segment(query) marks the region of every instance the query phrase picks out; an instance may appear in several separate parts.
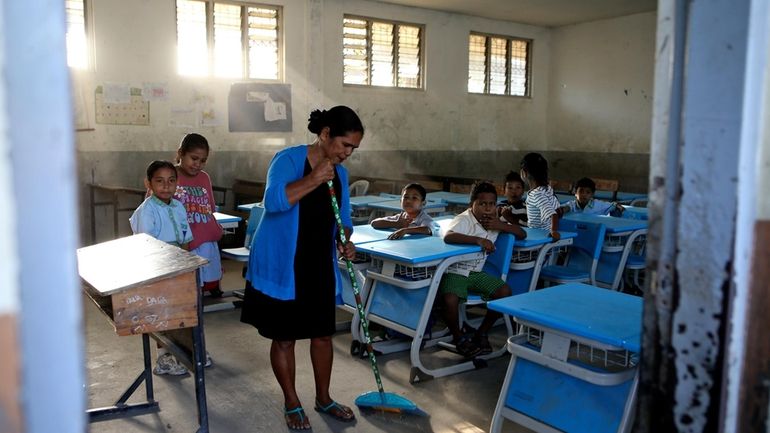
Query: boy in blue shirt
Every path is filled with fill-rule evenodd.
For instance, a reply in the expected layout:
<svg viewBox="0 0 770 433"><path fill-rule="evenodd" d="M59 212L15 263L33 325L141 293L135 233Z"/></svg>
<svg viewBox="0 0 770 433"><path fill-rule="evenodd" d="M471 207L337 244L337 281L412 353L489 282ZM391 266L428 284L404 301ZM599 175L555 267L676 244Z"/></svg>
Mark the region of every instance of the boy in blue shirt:
<svg viewBox="0 0 770 433"><path fill-rule="evenodd" d="M589 178L585 177L578 180L575 185L575 195L576 199L570 201L559 208L559 213L562 214L569 212L577 212L595 215L606 215L619 216L624 211L623 207L614 202L612 203L599 200L593 198L596 189L595 182Z"/></svg>

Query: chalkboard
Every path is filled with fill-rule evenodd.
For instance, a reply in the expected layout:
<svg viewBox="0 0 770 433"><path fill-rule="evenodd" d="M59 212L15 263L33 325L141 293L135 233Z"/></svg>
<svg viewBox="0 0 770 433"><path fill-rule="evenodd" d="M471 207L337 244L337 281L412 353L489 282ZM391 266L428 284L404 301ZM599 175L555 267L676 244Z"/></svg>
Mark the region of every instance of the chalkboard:
<svg viewBox="0 0 770 433"><path fill-rule="evenodd" d="M288 84L250 83L233 83L228 96L229 132L292 132L291 88Z"/></svg>

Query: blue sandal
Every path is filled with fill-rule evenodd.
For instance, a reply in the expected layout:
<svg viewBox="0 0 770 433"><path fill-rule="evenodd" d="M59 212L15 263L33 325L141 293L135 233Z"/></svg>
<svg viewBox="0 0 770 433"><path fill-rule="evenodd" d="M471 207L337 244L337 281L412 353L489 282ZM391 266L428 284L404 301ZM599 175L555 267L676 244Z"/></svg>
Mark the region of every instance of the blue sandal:
<svg viewBox="0 0 770 433"><path fill-rule="evenodd" d="M339 421L344 422L351 422L355 419L355 415L350 408L348 408L340 404L333 400L331 403L326 406L321 406L316 399L315 410L320 413L328 415ZM348 413L351 415L347 417L341 414L347 415Z"/></svg>
<svg viewBox="0 0 770 433"><path fill-rule="evenodd" d="M305 424L307 417L302 406L298 406L295 408L290 410L285 408L284 413L287 426L290 430L307 430L312 427L308 424L305 428ZM296 414L299 419L299 427L292 427L291 422L291 415L293 415Z"/></svg>

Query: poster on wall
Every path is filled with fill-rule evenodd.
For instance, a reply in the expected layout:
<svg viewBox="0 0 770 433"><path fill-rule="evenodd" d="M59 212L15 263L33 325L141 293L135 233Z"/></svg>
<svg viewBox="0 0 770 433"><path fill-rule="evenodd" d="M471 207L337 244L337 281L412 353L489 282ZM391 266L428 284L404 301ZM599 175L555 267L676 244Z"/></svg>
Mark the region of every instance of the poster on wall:
<svg viewBox="0 0 770 433"><path fill-rule="evenodd" d="M149 103L143 99L141 88L132 88L127 85L111 83L109 83L104 86L97 86L95 93L95 119L97 124L140 125L149 125Z"/></svg>
<svg viewBox="0 0 770 433"><path fill-rule="evenodd" d="M228 116L230 132L292 132L291 102L291 88L289 84L247 83L233 83L231 87L228 98Z"/></svg>

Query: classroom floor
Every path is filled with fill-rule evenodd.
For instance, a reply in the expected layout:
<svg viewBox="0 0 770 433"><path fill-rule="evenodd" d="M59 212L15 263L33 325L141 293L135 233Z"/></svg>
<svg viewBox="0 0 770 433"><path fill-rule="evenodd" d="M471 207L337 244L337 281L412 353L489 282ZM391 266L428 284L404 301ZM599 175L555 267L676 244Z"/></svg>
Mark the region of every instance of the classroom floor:
<svg viewBox="0 0 770 433"><path fill-rule="evenodd" d="M297 344L297 387L311 423L313 432L407 432L474 433L487 431L509 360L508 356L489 361L489 367L413 385L408 382L410 365L408 351L377 357L386 391L403 395L417 404L428 416L373 413L362 413L354 407L357 419L354 423L341 423L313 411L314 385L307 340ZM207 347L215 364L205 372L210 432L287 432L282 411L282 395L270 368L269 357L270 341L258 335L255 329L239 322L240 309L231 309L204 314ZM89 407L110 406L136 377L142 366L141 337L117 337L105 318L84 295L88 402ZM98 433L167 432L196 432L197 422L193 377L189 375L180 377L154 376L155 397L162 409L158 413L91 424L89 432ZM349 350L351 338L349 331L340 331L333 338L335 359L332 376L332 397L352 407L356 395L377 389L367 360L350 357ZM239 263L224 261L226 272L223 289L242 288ZM531 431L506 420L502 432L524 433ZM145 392L142 385L129 402L140 401ZM345 320L345 313L340 313L340 319Z"/></svg>

